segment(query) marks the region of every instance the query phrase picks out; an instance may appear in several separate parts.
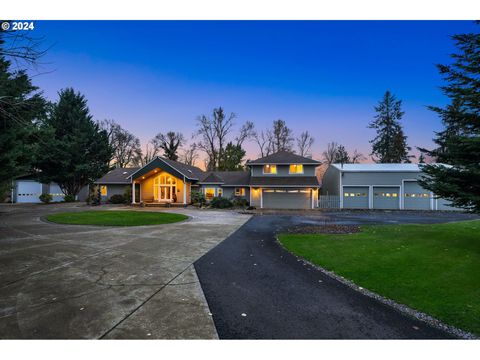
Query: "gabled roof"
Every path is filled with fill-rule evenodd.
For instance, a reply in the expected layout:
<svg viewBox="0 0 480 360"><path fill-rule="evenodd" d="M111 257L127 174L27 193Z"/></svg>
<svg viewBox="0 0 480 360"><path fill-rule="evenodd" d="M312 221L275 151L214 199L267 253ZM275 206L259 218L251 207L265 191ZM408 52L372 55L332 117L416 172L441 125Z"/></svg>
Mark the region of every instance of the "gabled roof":
<svg viewBox="0 0 480 360"><path fill-rule="evenodd" d="M224 182L225 181L214 172L209 172L201 179L199 183L204 184L223 184Z"/></svg>
<svg viewBox="0 0 480 360"><path fill-rule="evenodd" d="M251 177L250 182L250 186L274 186L301 187L319 187L319 183L317 177L313 176L290 176L286 177L270 176L258 176L256 177Z"/></svg>
<svg viewBox="0 0 480 360"><path fill-rule="evenodd" d="M419 164L407 163L394 163L390 164L376 163L365 163L363 164L332 164L333 167L344 172L420 172L422 171Z"/></svg>
<svg viewBox="0 0 480 360"><path fill-rule="evenodd" d="M130 177L134 177L136 178L145 174L151 171L157 167L159 167L169 172L173 172L175 176L183 176L190 180L198 180L204 176L204 171L194 166L192 166L158 156L154 158L147 164L131 174L130 173Z"/></svg>
<svg viewBox="0 0 480 360"><path fill-rule="evenodd" d="M249 186L250 180L250 172L246 171L213 171L206 174L206 176L202 179L200 181L201 184L206 184L211 183L209 184L217 183L223 186Z"/></svg>
<svg viewBox="0 0 480 360"><path fill-rule="evenodd" d="M116 168L110 171L101 178L94 182L100 184L130 184L131 182L129 176L140 168L136 167L133 167L131 168Z"/></svg>
<svg viewBox="0 0 480 360"><path fill-rule="evenodd" d="M303 164L320 165L320 162L311 158L305 157L286 151L280 151L269 155L252 161L247 161L246 165L254 165L275 164Z"/></svg>

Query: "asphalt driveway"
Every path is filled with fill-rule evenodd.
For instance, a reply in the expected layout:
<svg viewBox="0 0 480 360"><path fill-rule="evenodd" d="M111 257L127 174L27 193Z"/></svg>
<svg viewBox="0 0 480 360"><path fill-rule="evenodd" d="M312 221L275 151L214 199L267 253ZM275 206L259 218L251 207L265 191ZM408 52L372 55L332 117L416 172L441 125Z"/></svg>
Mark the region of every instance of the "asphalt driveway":
<svg viewBox="0 0 480 360"><path fill-rule="evenodd" d="M192 218L184 222L166 225L133 227L105 227L61 225L43 222L40 217L53 212L89 210L87 206L64 204L52 205L0 205L0 338L148 338L174 339L205 338L218 338L192 263L241 226L250 216L226 211L203 211L184 209L173 209L168 211L184 213Z"/></svg>
<svg viewBox="0 0 480 360"><path fill-rule="evenodd" d="M262 215L253 217L241 228L195 263L196 270L215 323L219 337L225 339L439 339L452 337L446 333L405 315L330 278L315 268L304 263L283 249L275 240L275 235L287 227L320 224L384 224L407 223L432 223L479 218L472 215L450 212L344 212L319 213L315 216L275 215Z"/></svg>

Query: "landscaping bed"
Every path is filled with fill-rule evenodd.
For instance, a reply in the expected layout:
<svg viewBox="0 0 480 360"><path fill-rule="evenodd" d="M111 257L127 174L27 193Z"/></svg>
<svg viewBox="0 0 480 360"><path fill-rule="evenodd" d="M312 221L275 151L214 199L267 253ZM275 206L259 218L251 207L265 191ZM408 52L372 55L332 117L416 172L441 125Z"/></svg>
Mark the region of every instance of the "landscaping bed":
<svg viewBox="0 0 480 360"><path fill-rule="evenodd" d="M389 299L426 313L446 323L476 334L480 336L480 257L480 221L466 221L453 223L422 225L395 225L359 226L360 232L347 234L329 233L287 233L279 235L279 240L289 251L325 269L352 281L356 284Z"/></svg>
<svg viewBox="0 0 480 360"><path fill-rule="evenodd" d="M117 226L131 226L154 225L173 223L185 220L189 217L182 214L178 214L162 212L132 211L83 211L81 212L68 212L49 215L45 218L49 221L62 224L84 225Z"/></svg>

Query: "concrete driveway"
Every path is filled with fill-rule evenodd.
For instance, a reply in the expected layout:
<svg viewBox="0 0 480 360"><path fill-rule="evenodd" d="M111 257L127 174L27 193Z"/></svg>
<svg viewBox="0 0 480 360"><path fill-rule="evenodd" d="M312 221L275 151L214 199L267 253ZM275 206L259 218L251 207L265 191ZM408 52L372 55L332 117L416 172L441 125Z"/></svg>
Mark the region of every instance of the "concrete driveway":
<svg viewBox="0 0 480 360"><path fill-rule="evenodd" d="M403 211L381 212L338 211L334 212L310 212L300 216L291 211L288 215L271 215L255 216L237 231L195 263L196 269L205 295L211 310L220 339L437 339L452 338L450 334L432 327L425 323L405 315L378 301L362 294L326 275L316 268L306 264L280 246L276 240L276 234L289 227L330 224L386 224L409 223L434 223L463 220L478 219L478 216L454 212L409 212Z"/></svg>
<svg viewBox="0 0 480 360"><path fill-rule="evenodd" d="M167 209L188 215L190 219L184 222L166 225L135 227L105 227L60 225L43 222L40 218L50 213L62 211L80 211L90 209L82 205L59 204L55 205L0 205L0 338L149 338L162 339L217 338L216 331L192 263L207 252L241 226L251 216L225 211L204 211L185 209Z"/></svg>

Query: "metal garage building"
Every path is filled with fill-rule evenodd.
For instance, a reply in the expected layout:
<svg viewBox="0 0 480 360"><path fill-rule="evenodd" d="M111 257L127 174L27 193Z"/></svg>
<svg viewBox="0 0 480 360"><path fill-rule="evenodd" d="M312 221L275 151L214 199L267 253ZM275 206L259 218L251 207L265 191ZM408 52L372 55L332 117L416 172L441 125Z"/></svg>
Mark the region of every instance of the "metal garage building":
<svg viewBox="0 0 480 360"><path fill-rule="evenodd" d="M436 198L434 194L418 185L418 179L422 176L422 172L418 164L333 164L327 169L322 182L322 195L339 196L339 207L347 209L381 209L430 210L458 210L448 205L448 201Z"/></svg>

